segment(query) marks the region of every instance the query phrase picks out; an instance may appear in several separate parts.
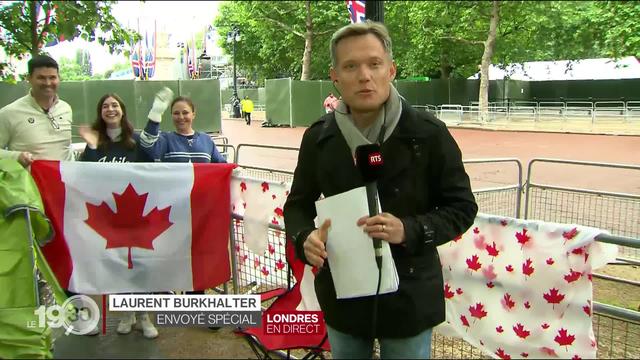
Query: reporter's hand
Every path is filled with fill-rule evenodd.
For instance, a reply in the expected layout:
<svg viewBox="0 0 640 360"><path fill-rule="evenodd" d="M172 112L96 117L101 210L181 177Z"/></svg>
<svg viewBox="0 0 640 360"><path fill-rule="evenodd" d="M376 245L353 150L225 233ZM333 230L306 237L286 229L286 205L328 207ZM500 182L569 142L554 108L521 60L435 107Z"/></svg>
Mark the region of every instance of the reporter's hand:
<svg viewBox="0 0 640 360"><path fill-rule="evenodd" d="M24 167L26 168L29 166L30 166L34 159L33 160L33 155L29 152L21 152L18 157L17 161Z"/></svg>
<svg viewBox="0 0 640 360"><path fill-rule="evenodd" d="M328 219L323 222L323 223L319 229L316 229L309 234L303 245L305 256L309 263L316 267L322 267L327 256L325 245L327 240L328 230L332 222Z"/></svg>
<svg viewBox="0 0 640 360"><path fill-rule="evenodd" d="M98 132L90 128L90 127L86 125L82 125L78 127L78 133L91 149L96 149L98 144L99 139L99 135Z"/></svg>
<svg viewBox="0 0 640 360"><path fill-rule="evenodd" d="M169 106L172 98L173 98L173 94L172 90L167 87L163 87L156 95L151 109L148 115L148 118L153 121L159 123L162 121L162 115Z"/></svg>
<svg viewBox="0 0 640 360"><path fill-rule="evenodd" d="M375 216L371 217L366 216L358 219L357 224L359 226L364 226L363 231L373 238L374 238L386 241L392 244L400 244L405 242L405 232L403 223L400 219L389 213L384 212Z"/></svg>

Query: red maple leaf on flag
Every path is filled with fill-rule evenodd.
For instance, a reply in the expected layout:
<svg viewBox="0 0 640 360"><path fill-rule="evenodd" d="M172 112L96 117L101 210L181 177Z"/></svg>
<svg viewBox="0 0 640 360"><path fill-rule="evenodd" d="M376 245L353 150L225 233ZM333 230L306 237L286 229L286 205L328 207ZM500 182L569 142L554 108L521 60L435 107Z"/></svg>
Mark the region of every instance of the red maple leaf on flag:
<svg viewBox="0 0 640 360"><path fill-rule="evenodd" d="M473 255L472 258L468 258L466 259L466 263L468 268L474 271L476 271L480 268L482 264L478 261L479 257L477 255Z"/></svg>
<svg viewBox="0 0 640 360"><path fill-rule="evenodd" d="M508 225L508 221L504 219L502 219L501 221L500 219L501 226L506 227Z"/></svg>
<svg viewBox="0 0 640 360"><path fill-rule="evenodd" d="M243 192L247 190L247 186L245 182L244 181L240 183L241 192Z"/></svg>
<svg viewBox="0 0 640 360"><path fill-rule="evenodd" d="M571 346L575 339L575 335L569 334L568 333L566 329L562 328L558 331L558 335L554 338L554 341L558 343L561 346Z"/></svg>
<svg viewBox="0 0 640 360"><path fill-rule="evenodd" d="M511 272L515 269L511 266L513 265L509 265L505 267L505 269L507 272Z"/></svg>
<svg viewBox="0 0 640 360"><path fill-rule="evenodd" d="M528 353L524 352L523 351L520 355L525 358L526 358L530 355Z"/></svg>
<svg viewBox="0 0 640 360"><path fill-rule="evenodd" d="M263 193L269 190L269 184L267 182L263 182L261 185Z"/></svg>
<svg viewBox="0 0 640 360"><path fill-rule="evenodd" d="M133 268L131 248L135 247L153 250L153 241L166 230L174 224L169 221L171 206L160 210L155 206L145 217L143 215L148 193L138 194L130 182L122 194L112 193L116 204L116 213L104 201L98 206L86 202L88 217L84 222L106 240L106 249L128 247L128 270Z"/></svg>
<svg viewBox="0 0 640 360"><path fill-rule="evenodd" d="M271 223L275 225L279 225L279 221L274 217L273 216Z"/></svg>
<svg viewBox="0 0 640 360"><path fill-rule="evenodd" d="M554 262L553 258L548 258L546 261L547 264L549 265L553 265L554 263Z"/></svg>
<svg viewBox="0 0 640 360"><path fill-rule="evenodd" d="M282 208L278 207L274 209L274 213L279 217L283 217L284 216Z"/></svg>
<svg viewBox="0 0 640 360"><path fill-rule="evenodd" d="M271 244L269 242L268 247L268 251L270 254L274 254L275 252L275 247Z"/></svg>
<svg viewBox="0 0 640 360"><path fill-rule="evenodd" d="M454 242L456 242L462 239L462 234L461 234L457 236L453 239L451 240Z"/></svg>
<svg viewBox="0 0 640 360"><path fill-rule="evenodd" d="M283 270L285 266L285 263L281 260L283 259L278 259L278 261L276 263L276 269L279 270Z"/></svg>
<svg viewBox="0 0 640 360"><path fill-rule="evenodd" d="M445 283L444 290L444 294L446 299L450 299L451 298L455 295L453 291L451 291L450 285L447 283Z"/></svg>
<svg viewBox="0 0 640 360"><path fill-rule="evenodd" d="M486 285L488 288L493 288L495 286L493 282L489 281L491 282L487 282Z"/></svg>
<svg viewBox="0 0 640 360"><path fill-rule="evenodd" d="M542 329L546 330L547 329L551 326L547 323L542 323L544 324L541 324Z"/></svg>
<svg viewBox="0 0 640 360"><path fill-rule="evenodd" d="M466 317L467 316L461 315L460 317L461 323L462 321L463 326L469 327L470 326L468 321Z"/></svg>
<svg viewBox="0 0 640 360"><path fill-rule="evenodd" d="M565 231L562 235L565 240L564 244L566 241L571 240L578 234L578 232L577 228L574 228L569 231Z"/></svg>
<svg viewBox="0 0 640 360"><path fill-rule="evenodd" d="M268 276L269 274L269 270L265 267L267 266L263 266L261 270L261 272L264 276Z"/></svg>
<svg viewBox="0 0 640 360"><path fill-rule="evenodd" d="M474 240L473 240L475 248L481 251L485 249L485 236L483 235L477 235L479 236L474 236Z"/></svg>
<svg viewBox="0 0 640 360"><path fill-rule="evenodd" d="M479 234L480 231L478 227L475 227L473 230L474 234Z"/></svg>
<svg viewBox="0 0 640 360"><path fill-rule="evenodd" d="M570 269L570 273L565 275L564 276L565 281L567 281L567 283L570 283L578 280L581 276L581 272L575 271L572 269Z"/></svg>
<svg viewBox="0 0 640 360"><path fill-rule="evenodd" d="M260 266L260 259L257 257L255 257L254 260L254 268L259 268Z"/></svg>
<svg viewBox="0 0 640 360"><path fill-rule="evenodd" d="M506 292L501 301L501 302L504 308L508 310L512 309L515 305L515 303L512 299L510 294Z"/></svg>
<svg viewBox="0 0 640 360"><path fill-rule="evenodd" d="M483 269L482 270L483 275L487 280L492 281L497 278L497 275L494 270L494 266L493 265L489 265L489 266Z"/></svg>
<svg viewBox="0 0 640 360"><path fill-rule="evenodd" d="M496 352L496 355L502 359L509 360L511 359L511 356L509 354L505 353L503 349L502 348L498 348Z"/></svg>
<svg viewBox="0 0 640 360"><path fill-rule="evenodd" d="M579 255L583 254L584 250L584 247L581 247L574 249L570 252L573 254Z"/></svg>
<svg viewBox="0 0 640 360"><path fill-rule="evenodd" d="M240 245L236 243L235 247L236 251L240 251Z"/></svg>
<svg viewBox="0 0 640 360"><path fill-rule="evenodd" d="M565 297L563 294L559 293L559 290L555 288L551 288L548 293L543 293L543 297L547 302L548 303L554 304L553 308L555 304L559 304L564 298Z"/></svg>
<svg viewBox="0 0 640 360"><path fill-rule="evenodd" d="M530 331L526 330L522 324L520 323L518 323L512 327L513 331L515 332L517 336L523 339L525 339L530 335Z"/></svg>
<svg viewBox="0 0 640 360"><path fill-rule="evenodd" d="M558 356L555 351L555 350L548 347L541 347L540 351L545 354L551 357L553 357L557 358Z"/></svg>
<svg viewBox="0 0 640 360"><path fill-rule="evenodd" d="M524 305L526 309L530 309L531 306L529 301L526 301L524 304Z"/></svg>
<svg viewBox="0 0 640 360"><path fill-rule="evenodd" d="M276 199L276 195L274 194L272 194L272 199L275 200Z"/></svg>
<svg viewBox="0 0 640 360"><path fill-rule="evenodd" d="M289 190L288 190L285 192L285 196L288 196L289 194Z"/></svg>
<svg viewBox="0 0 640 360"><path fill-rule="evenodd" d="M581 360L582 358L578 355L577 354L575 355L570 359L575 360Z"/></svg>
<svg viewBox="0 0 640 360"><path fill-rule="evenodd" d="M530 276L535 270L535 269L532 265L532 261L529 257L522 265L522 273L527 276Z"/></svg>
<svg viewBox="0 0 640 360"><path fill-rule="evenodd" d="M523 228L522 232L516 232L515 236L517 240L517 242L521 244L521 250L525 245L525 244L531 240L530 236L527 235L527 229L525 228Z"/></svg>
<svg viewBox="0 0 640 360"><path fill-rule="evenodd" d="M241 263L244 264L248 258L248 254L247 256L246 254L242 256L241 259Z"/></svg>
<svg viewBox="0 0 640 360"><path fill-rule="evenodd" d="M583 310L590 318L591 316L591 301L589 300L587 300L588 304L584 306L583 305Z"/></svg>
<svg viewBox="0 0 640 360"><path fill-rule="evenodd" d="M496 241L492 242L492 245L486 245L486 249L488 253L489 256L492 256L492 260L499 255L499 250L497 250L495 242Z"/></svg>
<svg viewBox="0 0 640 360"><path fill-rule="evenodd" d="M457 294L459 295L463 294L463 290L461 288L457 288L456 291Z"/></svg>
<svg viewBox="0 0 640 360"><path fill-rule="evenodd" d="M496 328L496 332L501 333L505 332L504 331L503 327L501 325L497 327Z"/></svg>
<svg viewBox="0 0 640 360"><path fill-rule="evenodd" d="M484 309L484 305L481 303L476 303L475 307L470 305L469 310L471 316L476 318L480 320L481 319L487 315L487 313Z"/></svg>

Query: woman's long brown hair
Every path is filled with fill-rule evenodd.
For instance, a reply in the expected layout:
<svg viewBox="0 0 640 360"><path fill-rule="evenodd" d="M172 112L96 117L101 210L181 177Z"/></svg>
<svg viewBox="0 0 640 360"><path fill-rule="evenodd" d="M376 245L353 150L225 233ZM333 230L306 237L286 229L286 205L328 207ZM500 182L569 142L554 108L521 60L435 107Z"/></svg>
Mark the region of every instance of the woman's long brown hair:
<svg viewBox="0 0 640 360"><path fill-rule="evenodd" d="M126 148L133 149L136 145L133 136L133 125L128 121L127 116L126 107L122 99L116 93L108 93L101 97L97 105L97 117L91 128L99 133L98 147L102 150L106 149L113 142L106 133L106 124L102 117L102 106L106 99L110 97L116 100L120 105L122 112L122 117L120 123L122 131L120 137L121 141Z"/></svg>

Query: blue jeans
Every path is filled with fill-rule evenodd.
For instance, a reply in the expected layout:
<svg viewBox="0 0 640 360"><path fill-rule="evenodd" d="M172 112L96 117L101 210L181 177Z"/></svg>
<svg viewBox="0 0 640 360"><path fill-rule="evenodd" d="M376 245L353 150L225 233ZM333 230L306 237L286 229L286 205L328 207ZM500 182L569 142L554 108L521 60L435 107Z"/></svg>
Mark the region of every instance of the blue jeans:
<svg viewBox="0 0 640 360"><path fill-rule="evenodd" d="M380 338L380 359L430 359L432 329L430 328L412 337L406 338ZM363 338L354 336L340 332L326 325L333 360L334 359L371 359L373 354L373 339Z"/></svg>

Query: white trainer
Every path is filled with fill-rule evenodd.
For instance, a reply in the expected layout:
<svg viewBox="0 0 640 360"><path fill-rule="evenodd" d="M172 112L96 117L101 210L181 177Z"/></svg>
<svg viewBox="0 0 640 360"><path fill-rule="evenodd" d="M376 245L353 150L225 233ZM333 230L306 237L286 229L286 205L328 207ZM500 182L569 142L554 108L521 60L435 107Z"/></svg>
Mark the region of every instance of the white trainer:
<svg viewBox="0 0 640 360"><path fill-rule="evenodd" d="M123 318L120 321L117 328L117 333L122 334L128 334L132 331L132 326L136 323L136 319L135 312L131 312L129 313L125 313Z"/></svg>
<svg viewBox="0 0 640 360"><path fill-rule="evenodd" d="M142 328L143 334L144 337L150 339L156 338L158 335L158 331L150 319L148 313L143 313L140 317L140 327Z"/></svg>

